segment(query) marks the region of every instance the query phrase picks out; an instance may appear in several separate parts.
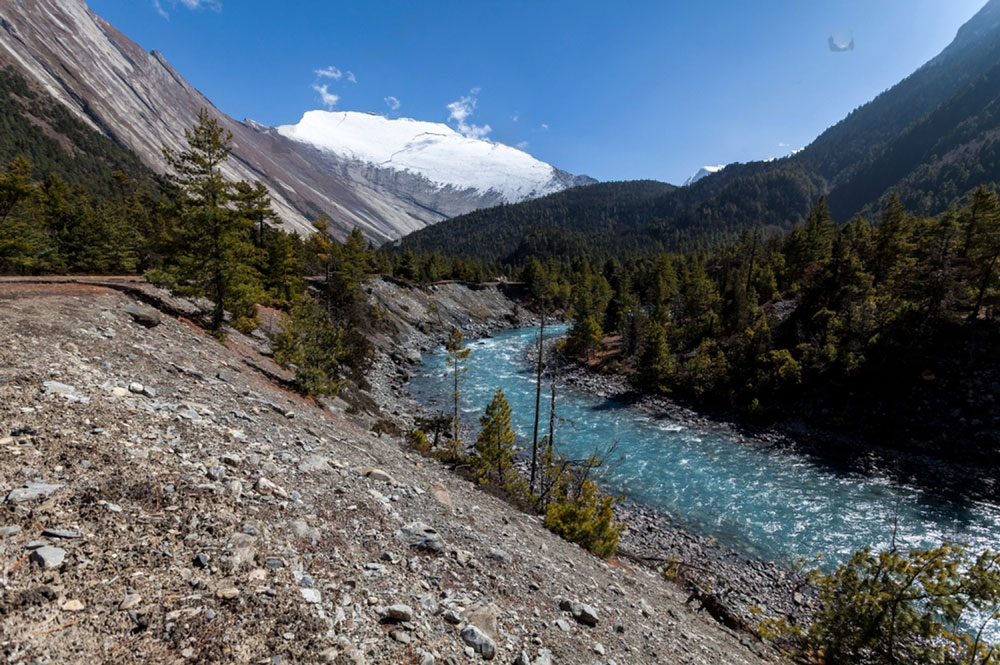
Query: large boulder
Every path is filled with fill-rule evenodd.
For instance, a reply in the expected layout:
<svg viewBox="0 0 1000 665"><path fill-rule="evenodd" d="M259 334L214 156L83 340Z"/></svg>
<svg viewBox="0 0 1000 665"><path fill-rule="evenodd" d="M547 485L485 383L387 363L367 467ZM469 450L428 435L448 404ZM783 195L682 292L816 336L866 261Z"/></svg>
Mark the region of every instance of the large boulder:
<svg viewBox="0 0 1000 665"><path fill-rule="evenodd" d="M161 316L159 311L151 307L137 303L131 303L125 306L124 311L137 323L147 328L153 328L161 323Z"/></svg>
<svg viewBox="0 0 1000 665"><path fill-rule="evenodd" d="M442 552L446 546L445 542L438 532L430 526L422 522L418 521L406 525L396 532L396 539L418 549L424 549L436 553Z"/></svg>

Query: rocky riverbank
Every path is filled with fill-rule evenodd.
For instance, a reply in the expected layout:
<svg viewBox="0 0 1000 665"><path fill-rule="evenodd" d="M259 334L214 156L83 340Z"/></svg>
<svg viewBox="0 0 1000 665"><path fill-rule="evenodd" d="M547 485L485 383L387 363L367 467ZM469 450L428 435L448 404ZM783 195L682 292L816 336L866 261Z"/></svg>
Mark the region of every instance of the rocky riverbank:
<svg viewBox="0 0 1000 665"><path fill-rule="evenodd" d="M800 574L781 566L749 557L712 539L693 533L674 520L648 507L625 501L616 507L616 517L627 526L621 538L621 556L659 573L676 572L678 586L683 589L688 581L712 590L718 599L750 625L759 621L758 608L766 616L804 617L809 599ZM469 340L511 328L537 325L537 321L496 285L474 293L456 284L420 289L383 281L372 292L373 299L392 322L385 340L381 342L371 377L372 389L382 410L398 419L404 429L412 427L416 415L431 416L406 391L406 382L423 352L441 345L451 325L458 326ZM641 408L657 408L660 413L697 428L727 427L674 403L653 404L628 391L624 382L590 372L574 364L560 363L560 379L598 396L635 401ZM780 445L785 440L773 434L765 440L771 445ZM529 348L525 358L526 365L535 362ZM448 312L449 319L436 323L442 312ZM555 357L549 348L547 357Z"/></svg>
<svg viewBox="0 0 1000 665"><path fill-rule="evenodd" d="M723 604L750 625L755 625L763 616L774 617L784 616L798 622L807 618L813 599L802 572L785 565L760 559L721 543L717 539L693 532L673 516L627 499L616 506L616 516L626 527L620 540L620 556L632 559L675 578L682 585L694 583L711 590ZM704 431L719 430L730 436L773 448L776 455L794 446L793 441L780 433L763 431L750 433L730 423L711 418L670 400L637 393L621 375L598 373L555 352L558 340L549 340L544 355L561 383L571 385L589 394L628 404L689 428ZM525 362L533 365L537 359L529 349L525 354Z"/></svg>
<svg viewBox="0 0 1000 665"><path fill-rule="evenodd" d="M661 418L666 418L690 428L719 431L734 440L768 448L778 455L790 452L807 456L816 463L841 473L885 478L920 489L939 498L960 505L969 500L997 501L995 471L955 462L883 448L806 426L802 421L789 420L770 428L761 428L745 422L725 420L725 414L706 415L670 399L637 391L624 375L592 368L550 353L546 357L556 360L559 379L587 393L623 403ZM752 615L751 608L760 608L768 615L784 614L798 620L806 619L812 600L801 573L784 566L759 560L707 538L691 533L669 517L644 506L626 504L619 509L630 529L622 538L622 551L659 566L681 561L680 571L690 570L693 578L705 580L744 618ZM525 361L532 362L534 354L527 354Z"/></svg>

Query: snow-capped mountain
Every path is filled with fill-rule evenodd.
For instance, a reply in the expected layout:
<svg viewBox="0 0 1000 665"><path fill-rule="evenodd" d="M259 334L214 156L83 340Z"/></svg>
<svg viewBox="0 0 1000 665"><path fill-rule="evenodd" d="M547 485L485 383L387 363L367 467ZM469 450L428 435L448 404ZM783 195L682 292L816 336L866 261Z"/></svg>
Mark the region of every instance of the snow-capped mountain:
<svg viewBox="0 0 1000 665"><path fill-rule="evenodd" d="M697 182L703 178L718 172L724 169L727 165L716 165L714 166L704 166L702 167L685 181L683 186L688 186Z"/></svg>
<svg viewBox="0 0 1000 665"><path fill-rule="evenodd" d="M298 124L278 127L278 133L292 140L307 144L346 160L365 163L377 168L400 171L424 178L438 188L449 188L455 191L472 190L484 197L498 197L502 202L513 203L563 190L570 186L594 182L588 178L574 178L522 151L500 143L464 136L445 124L406 119L390 119L369 113L311 111L306 113Z"/></svg>
<svg viewBox="0 0 1000 665"><path fill-rule="evenodd" d="M41 92L51 95L87 124L130 149L156 171L167 171L161 147L184 148L184 130L193 125L201 108L208 108L233 135L233 152L225 173L231 180L261 180L270 190L275 208L287 227L306 234L312 230L310 220L325 214L340 237L357 226L373 241L382 242L477 208L539 196L593 180L573 177L508 146L463 137L444 125L411 121L391 121L367 114L309 112L298 125L274 129L248 120L240 124L217 109L156 51L148 53L86 7L84 0L0 0L0 66L9 66L22 74Z"/></svg>

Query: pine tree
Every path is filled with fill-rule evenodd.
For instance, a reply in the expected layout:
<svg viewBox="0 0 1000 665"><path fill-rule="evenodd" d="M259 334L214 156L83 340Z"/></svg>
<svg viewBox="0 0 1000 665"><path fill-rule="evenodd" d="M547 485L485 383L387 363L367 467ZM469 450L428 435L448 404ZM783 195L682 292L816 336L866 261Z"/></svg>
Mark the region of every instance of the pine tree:
<svg viewBox="0 0 1000 665"><path fill-rule="evenodd" d="M820 197L810 211L804 224L796 226L791 233L785 247L787 268L786 281L793 282L799 280L810 267L820 265L829 259L835 232L835 226L825 197Z"/></svg>
<svg viewBox="0 0 1000 665"><path fill-rule="evenodd" d="M238 212L254 225L254 244L259 249L263 249L265 232L269 224L274 225L280 224L281 220L273 209L269 189L258 181L253 184L246 182L236 183L233 198Z"/></svg>
<svg viewBox="0 0 1000 665"><path fill-rule="evenodd" d="M601 347L603 340L603 334L600 326L593 315L588 314L581 319L578 319L567 335L565 346L566 352L575 357L590 361Z"/></svg>
<svg viewBox="0 0 1000 665"><path fill-rule="evenodd" d="M22 156L12 161L0 179L0 227L1 229L21 203L25 202L35 194L35 188L31 183L31 179L33 168L30 162Z"/></svg>
<svg viewBox="0 0 1000 665"><path fill-rule="evenodd" d="M477 472L480 482L486 483L493 480L503 487L507 484L509 475L513 467L515 435L511 427L511 410L502 390L497 390L484 415L480 417L481 430L475 443Z"/></svg>
<svg viewBox="0 0 1000 665"><path fill-rule="evenodd" d="M574 473L563 473L559 484L553 489L554 500L548 504L544 520L546 527L567 540L578 544L597 555L606 558L613 556L617 550L621 530L621 526L614 522L614 497L603 494L592 480L586 477L574 478Z"/></svg>
<svg viewBox="0 0 1000 665"><path fill-rule="evenodd" d="M368 246L367 242L359 229L354 228L342 244L335 244L332 253L332 267L327 286L328 293L334 309L352 326L359 326L366 323L367 316L366 297L362 286L364 280L372 274L374 253Z"/></svg>
<svg viewBox="0 0 1000 665"><path fill-rule="evenodd" d="M214 305L210 326L212 331L220 334L226 308L232 312L237 326L246 329L256 325L254 301L260 289L252 268L254 252L251 240L253 222L230 208L234 200L232 188L221 172L229 156L232 137L206 109L201 109L196 126L184 132L189 148L181 153L164 147L164 155L174 172L174 180L185 196L182 202L181 238L175 259L180 283L209 298Z"/></svg>
<svg viewBox="0 0 1000 665"><path fill-rule="evenodd" d="M698 260L692 260L685 271L681 287L681 299L682 326L678 331L686 341L696 342L704 337L714 336L718 332L719 319L718 310L721 300L717 286L709 277L702 262Z"/></svg>
<svg viewBox="0 0 1000 665"><path fill-rule="evenodd" d="M269 302L274 306L284 307L293 302L302 294L304 287L302 276L304 272L304 243L298 235L284 232L279 229L265 228L263 238L263 262L259 269L263 287L267 294Z"/></svg>
<svg viewBox="0 0 1000 665"><path fill-rule="evenodd" d="M649 297L650 317L664 320L672 314L675 301L678 295L679 281L673 262L669 256L663 255L656 260L653 284Z"/></svg>
<svg viewBox="0 0 1000 665"><path fill-rule="evenodd" d="M293 309L290 317L281 333L274 339L274 358L281 366L294 368L296 388L304 394L336 395L343 382L339 376L347 351L342 343L342 332L332 325L325 311L310 296L303 296Z"/></svg>
<svg viewBox="0 0 1000 665"><path fill-rule="evenodd" d="M961 546L945 543L933 549L902 551L894 543L889 551L874 551L869 547L858 551L834 571L827 573L816 571L809 575L809 582L816 592L818 606L805 627L781 620L764 622L764 632L788 638L794 654L815 663L818 654L830 665L848 664L893 665L904 663L945 663L957 665L987 665L995 662L997 647L986 640L983 631L996 617L996 608L1000 602L1000 554L987 550L975 557Z"/></svg>
<svg viewBox="0 0 1000 665"><path fill-rule="evenodd" d="M306 238L304 245L304 269L306 274L322 276L324 283L329 283L333 267L333 256L335 249L335 242L330 235L328 219L322 216L312 222L315 231ZM328 312L332 307L329 298L329 288L324 295Z"/></svg>
<svg viewBox="0 0 1000 665"><path fill-rule="evenodd" d="M665 329L662 323L654 321L647 326L648 333L644 342L644 349L639 361L638 374L639 382L644 389L656 392L663 392L666 388L666 382L674 370L675 360L670 350Z"/></svg>
<svg viewBox="0 0 1000 665"><path fill-rule="evenodd" d="M638 308L638 300L635 295L632 286L630 276L623 271L618 271L611 280L612 288L612 296L606 308L603 323L603 329L609 333L616 332L621 333L631 317Z"/></svg>
<svg viewBox="0 0 1000 665"><path fill-rule="evenodd" d="M908 274L908 270L912 264L910 257L912 246L909 240L911 228L911 220L905 208L896 194L892 194L889 199L883 212L881 222L875 231L873 253L871 261L871 270L876 288L885 284L893 285Z"/></svg>
<svg viewBox="0 0 1000 665"><path fill-rule="evenodd" d="M958 295L960 274L957 259L960 239L959 235L958 212L951 207L939 220L926 220L921 229L920 236L914 245L922 251L920 270L926 289L923 299L925 309L931 322L944 318L946 312L954 307Z"/></svg>
<svg viewBox="0 0 1000 665"><path fill-rule="evenodd" d="M984 187L980 187L973 195L966 214L967 231L964 253L967 258L973 295L973 304L968 318L972 320L979 317L980 313L990 300L988 296L995 290L1000 262L1000 204L996 192L987 191Z"/></svg>
<svg viewBox="0 0 1000 665"><path fill-rule="evenodd" d="M42 215L38 207L38 189L31 181L33 167L27 159L18 156L0 176L0 270L7 272L25 272L40 266L39 255L45 251L46 239L41 232Z"/></svg>

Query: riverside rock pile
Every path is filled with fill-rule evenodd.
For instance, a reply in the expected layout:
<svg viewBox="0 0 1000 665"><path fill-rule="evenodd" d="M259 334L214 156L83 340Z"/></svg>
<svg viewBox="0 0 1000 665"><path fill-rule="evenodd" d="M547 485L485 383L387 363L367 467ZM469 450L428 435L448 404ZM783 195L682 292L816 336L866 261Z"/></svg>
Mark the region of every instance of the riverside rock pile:
<svg viewBox="0 0 1000 665"><path fill-rule="evenodd" d="M537 518L519 513L431 461L409 453L398 439L375 435L367 428L375 414L348 415L335 399L325 405L292 394L280 381L289 376L258 351L267 341L238 335L221 344L184 319L163 313L158 324L134 318L130 296L95 286L0 284L0 653L8 663L399 663L414 664L494 662L526 665L669 663L755 664L779 660L759 643L723 628L685 605L682 592L645 568L601 561L546 531Z"/></svg>

